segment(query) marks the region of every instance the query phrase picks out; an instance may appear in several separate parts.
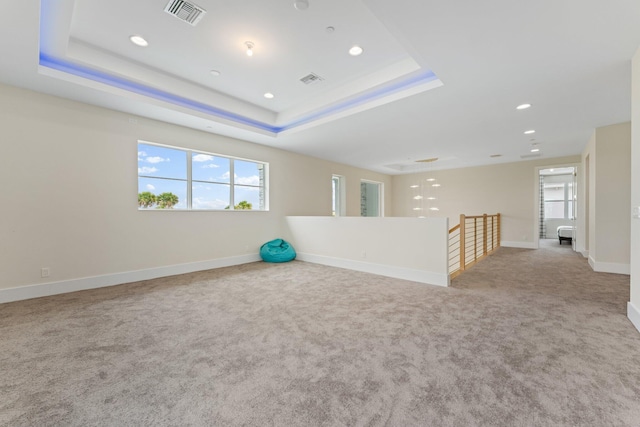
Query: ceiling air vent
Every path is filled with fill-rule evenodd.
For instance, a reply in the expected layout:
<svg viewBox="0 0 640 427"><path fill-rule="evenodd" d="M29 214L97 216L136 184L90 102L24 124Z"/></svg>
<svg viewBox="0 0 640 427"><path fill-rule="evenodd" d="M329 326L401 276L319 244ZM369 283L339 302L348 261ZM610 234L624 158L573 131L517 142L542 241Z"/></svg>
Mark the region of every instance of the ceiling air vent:
<svg viewBox="0 0 640 427"><path fill-rule="evenodd" d="M204 9L192 3L182 0L170 0L164 10L177 18L194 26L199 22L206 12Z"/></svg>
<svg viewBox="0 0 640 427"><path fill-rule="evenodd" d="M305 84L308 85L319 82L324 80L323 78L314 73L311 73L301 78L300 81Z"/></svg>

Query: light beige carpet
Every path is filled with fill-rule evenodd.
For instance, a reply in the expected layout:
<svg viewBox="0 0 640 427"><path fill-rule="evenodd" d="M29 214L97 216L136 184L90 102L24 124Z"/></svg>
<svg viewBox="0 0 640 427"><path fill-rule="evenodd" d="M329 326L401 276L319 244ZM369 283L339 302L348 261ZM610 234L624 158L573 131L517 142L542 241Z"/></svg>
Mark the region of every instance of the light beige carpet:
<svg viewBox="0 0 640 427"><path fill-rule="evenodd" d="M592 273L583 257L550 242L539 251L503 248L453 281L448 289L300 262L277 265L258 263L28 301L0 305L0 426L203 426L640 426L640 335L624 315L630 279L626 276Z"/></svg>

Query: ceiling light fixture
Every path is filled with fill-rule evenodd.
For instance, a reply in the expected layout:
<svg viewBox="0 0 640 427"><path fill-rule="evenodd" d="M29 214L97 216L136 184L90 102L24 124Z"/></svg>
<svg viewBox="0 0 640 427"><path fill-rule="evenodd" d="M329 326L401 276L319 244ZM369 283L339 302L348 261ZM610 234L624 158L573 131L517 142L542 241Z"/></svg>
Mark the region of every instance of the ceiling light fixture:
<svg viewBox="0 0 640 427"><path fill-rule="evenodd" d="M246 49L246 53L249 57L253 56L253 53L254 43L250 41L246 41L245 43Z"/></svg>
<svg viewBox="0 0 640 427"><path fill-rule="evenodd" d="M274 94L273 94L269 92L268 92L264 94L264 97L268 99L272 99L274 98Z"/></svg>
<svg viewBox="0 0 640 427"><path fill-rule="evenodd" d="M294 2L294 8L299 11L304 11L308 9L309 7L309 1L307 0L297 0L295 1Z"/></svg>
<svg viewBox="0 0 640 427"><path fill-rule="evenodd" d="M137 35L131 35L129 38L131 42L138 46L143 47L147 47L149 43L141 36Z"/></svg>
<svg viewBox="0 0 640 427"><path fill-rule="evenodd" d="M363 52L363 48L357 45L355 45L349 49L349 54L352 56L358 56L362 54Z"/></svg>
<svg viewBox="0 0 640 427"><path fill-rule="evenodd" d="M534 130L528 130L523 133L527 135L533 134L537 131Z"/></svg>
<svg viewBox="0 0 640 427"><path fill-rule="evenodd" d="M210 73L212 76L216 76L216 77L221 75L221 72L218 70L214 70L216 69L212 70L211 69Z"/></svg>
<svg viewBox="0 0 640 427"><path fill-rule="evenodd" d="M540 151L540 149L538 148L531 148L531 150L529 150L533 153L536 153Z"/></svg>
<svg viewBox="0 0 640 427"><path fill-rule="evenodd" d="M515 108L518 110L522 110L527 109L531 107L531 104L526 103L524 104L519 105Z"/></svg>

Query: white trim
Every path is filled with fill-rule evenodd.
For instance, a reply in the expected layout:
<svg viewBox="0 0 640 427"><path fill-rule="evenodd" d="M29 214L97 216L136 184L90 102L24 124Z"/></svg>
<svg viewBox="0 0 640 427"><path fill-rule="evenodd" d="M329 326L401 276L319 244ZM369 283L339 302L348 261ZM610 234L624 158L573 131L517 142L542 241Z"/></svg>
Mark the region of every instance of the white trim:
<svg viewBox="0 0 640 427"><path fill-rule="evenodd" d="M597 272L612 273L617 274L630 275L630 264L615 263L605 262L600 262L596 261L591 257L589 255L588 260L589 264L593 270L593 271Z"/></svg>
<svg viewBox="0 0 640 427"><path fill-rule="evenodd" d="M589 256L589 251L587 250L582 250L578 252L585 258L588 258Z"/></svg>
<svg viewBox="0 0 640 427"><path fill-rule="evenodd" d="M501 247L521 248L526 249L537 249L536 243L532 242L527 242L505 241L501 241L500 243Z"/></svg>
<svg viewBox="0 0 640 427"><path fill-rule="evenodd" d="M352 260L298 252L296 258L297 260L347 269L375 274L395 278L439 286L449 286L450 282L448 274L444 274L394 266L370 263Z"/></svg>
<svg viewBox="0 0 640 427"><path fill-rule="evenodd" d="M637 308L629 301L627 305L627 316L631 322L639 332L640 330L640 310Z"/></svg>
<svg viewBox="0 0 640 427"><path fill-rule="evenodd" d="M0 303L4 303L65 293L111 286L169 276L243 264L260 261L260 257L257 253L217 259L148 269L75 279L4 289L0 289Z"/></svg>

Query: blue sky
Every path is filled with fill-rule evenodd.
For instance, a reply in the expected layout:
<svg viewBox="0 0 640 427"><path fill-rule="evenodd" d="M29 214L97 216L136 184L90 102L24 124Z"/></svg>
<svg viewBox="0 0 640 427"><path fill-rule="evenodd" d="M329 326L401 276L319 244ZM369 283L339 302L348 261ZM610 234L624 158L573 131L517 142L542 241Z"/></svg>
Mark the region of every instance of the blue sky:
<svg viewBox="0 0 640 427"><path fill-rule="evenodd" d="M187 152L181 150L145 144L138 144L138 192L148 191L157 195L164 192L170 192L178 196L179 202L173 209L187 209ZM193 181L192 194L192 209L223 209L230 205L230 165L231 159L203 153L193 152L192 157L192 177ZM243 200L252 203L254 209L259 209L259 191L257 187L250 187L259 185L258 163L234 159L235 204Z"/></svg>

